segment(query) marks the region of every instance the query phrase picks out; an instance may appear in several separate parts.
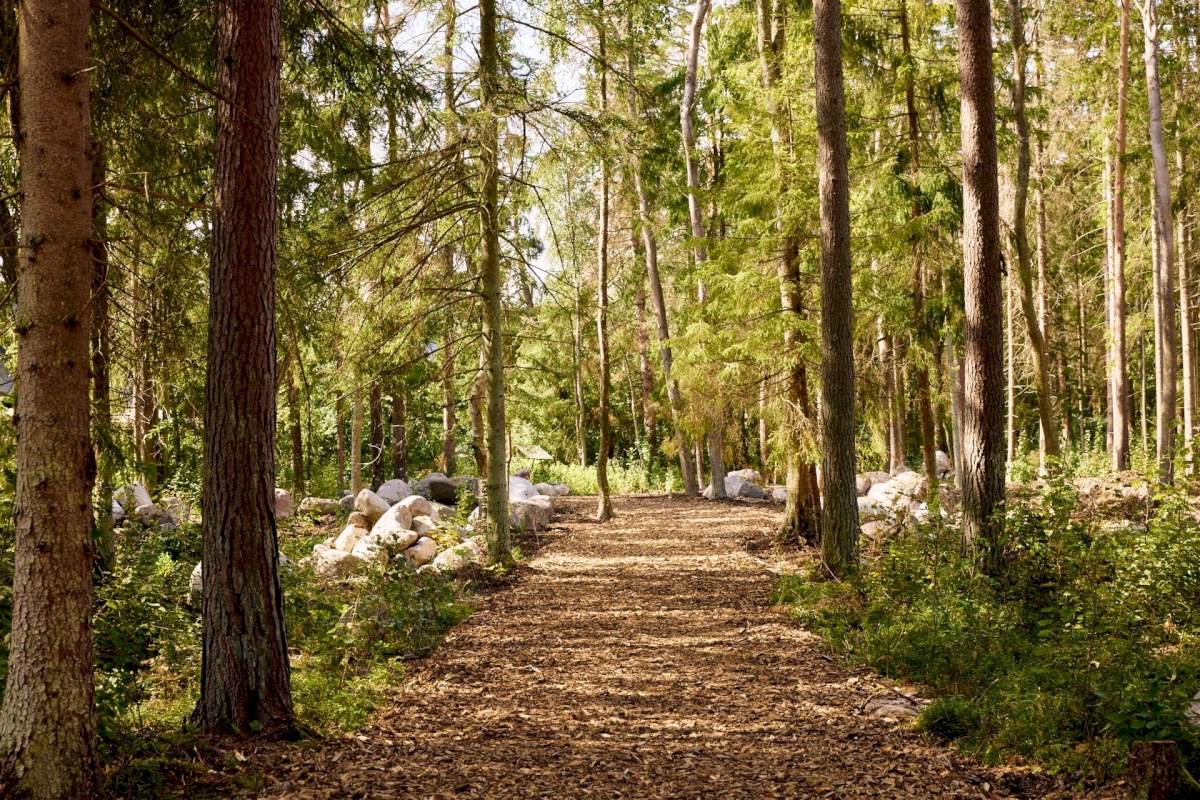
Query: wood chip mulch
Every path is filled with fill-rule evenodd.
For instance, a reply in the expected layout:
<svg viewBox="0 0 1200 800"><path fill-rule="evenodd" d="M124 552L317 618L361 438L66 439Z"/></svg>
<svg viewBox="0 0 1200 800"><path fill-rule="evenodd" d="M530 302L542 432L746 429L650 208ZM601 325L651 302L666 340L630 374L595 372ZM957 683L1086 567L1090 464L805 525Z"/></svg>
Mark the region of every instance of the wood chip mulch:
<svg viewBox="0 0 1200 800"><path fill-rule="evenodd" d="M749 502L713 503L677 497L617 498L615 521L594 523L594 498L561 498L557 526L514 584L485 596L482 610L451 633L446 643L417 667L388 711L357 735L315 743L265 745L248 755L265 786L253 796L295 800L426 798L1066 798L1077 796L1034 774L983 767L878 711L880 696L904 694L877 677L823 654L820 642L768 602L775 577L762 553L748 553L745 544L768 537L780 517L776 506Z"/></svg>

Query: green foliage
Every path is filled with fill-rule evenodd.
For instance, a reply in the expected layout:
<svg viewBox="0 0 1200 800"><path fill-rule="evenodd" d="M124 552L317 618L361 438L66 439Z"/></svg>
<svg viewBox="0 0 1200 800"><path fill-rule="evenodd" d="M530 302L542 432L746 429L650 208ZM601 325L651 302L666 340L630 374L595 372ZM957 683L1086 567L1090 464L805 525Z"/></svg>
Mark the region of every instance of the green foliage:
<svg viewBox="0 0 1200 800"><path fill-rule="evenodd" d="M1105 520L1094 506L1085 505L1070 482L1057 478L1038 494L1009 502L1004 570L996 576L984 577L961 551L958 530L937 519L890 545L882 557L863 570L854 589L790 576L780 581L776 596L839 651L888 675L924 684L938 697L917 722L920 728L956 741L990 761L1032 759L1058 770L1082 770L1102 778L1117 774L1130 741L1158 738L1178 740L1189 754L1196 754L1197 736L1185 715L1192 696L1200 687L1200 579L1193 568L1200 557L1200 530L1182 493L1161 496L1147 529L1127 520Z"/></svg>
<svg viewBox="0 0 1200 800"><path fill-rule="evenodd" d="M616 494L629 494L682 491L682 484L677 469L648 464L646 460L634 456L623 461L613 460L608 463L608 478L611 491ZM558 462L538 462L532 473L532 480L536 483L567 484L571 489L572 494L593 495L598 493L595 465L584 467L575 464L566 464Z"/></svg>

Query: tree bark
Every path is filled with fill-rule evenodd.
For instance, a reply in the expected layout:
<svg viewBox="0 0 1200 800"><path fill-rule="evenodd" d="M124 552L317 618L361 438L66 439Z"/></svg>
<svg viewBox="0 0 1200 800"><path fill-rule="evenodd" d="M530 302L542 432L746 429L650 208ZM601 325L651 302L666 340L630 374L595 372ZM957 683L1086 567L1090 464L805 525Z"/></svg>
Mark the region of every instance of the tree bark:
<svg viewBox="0 0 1200 800"><path fill-rule="evenodd" d="M827 567L839 578L857 568L859 528L856 483L853 342L853 315L848 162L842 56L842 30L840 0L814 0L816 110L818 141L819 202L821 223L820 246L822 314L822 392L821 411L823 446L822 556Z"/></svg>
<svg viewBox="0 0 1200 800"><path fill-rule="evenodd" d="M337 488L339 494L345 490L345 424L344 397L340 394L335 400L335 424Z"/></svg>
<svg viewBox="0 0 1200 800"><path fill-rule="evenodd" d="M495 0L480 0L479 76L481 120L480 141L480 257L483 310L482 338L485 351L486 459L486 502L485 526L489 557L492 562L511 560L511 533L509 528L506 444L505 382L504 365L502 278L499 247L500 222L499 211L499 109L497 99L499 88L499 52L496 33L497 14Z"/></svg>
<svg viewBox="0 0 1200 800"><path fill-rule="evenodd" d="M607 467L612 441L610 412L611 392L608 322L609 242L609 224L610 176L607 155L602 152L598 203L599 209L597 287L597 333L600 375L600 391L599 414L600 440L596 463L598 494L597 520L606 521L614 517L608 480ZM607 54L604 24L604 0L600 0L597 30L599 41L599 117L604 118L607 113Z"/></svg>
<svg viewBox="0 0 1200 800"><path fill-rule="evenodd" d="M653 397L654 386L653 373L649 358L649 338L647 329L648 325L646 313L646 296L644 286L640 279L635 293L636 334L639 358L640 394L643 428L648 445L649 455L653 461L657 452L657 423Z"/></svg>
<svg viewBox="0 0 1200 800"><path fill-rule="evenodd" d="M1032 254L1028 237L1027 214L1031 161L1030 132L1026 109L1027 54L1021 0L1009 0L1014 72L1012 99L1017 141L1017 165L1015 187L1013 236L1015 241L1021 304L1031 348L1041 433L1045 443L1045 451L1049 464L1054 464L1061 458L1048 359L1048 350L1034 295Z"/></svg>
<svg viewBox="0 0 1200 800"><path fill-rule="evenodd" d="M293 351L292 356L292 373L286 377L288 402L288 422L290 431L292 466L292 487L295 498L299 498L303 496L305 488L305 473L303 435L300 412L300 404L298 376L299 369L298 352Z"/></svg>
<svg viewBox="0 0 1200 800"><path fill-rule="evenodd" d="M205 471L202 490L204 627L201 696L193 717L198 725L213 733L262 731L269 735L291 735L294 723L274 512L275 464L275 290L280 71L280 10L278 0L222 0L218 3L217 84L226 99L217 101L214 241L210 278L210 323L205 418Z"/></svg>
<svg viewBox="0 0 1200 800"><path fill-rule="evenodd" d="M1178 288L1180 328L1179 349L1181 356L1183 400L1183 432L1188 473L1191 473L1194 454L1194 422L1196 406L1196 376L1194 366L1192 287L1188 257L1189 236L1188 221L1190 198L1186 166L1185 144L1181 138L1177 138L1176 151L1176 161L1179 178L1178 206L1176 219ZM1175 87L1177 104L1183 105L1181 86L1182 75L1176 79Z"/></svg>
<svg viewBox="0 0 1200 800"><path fill-rule="evenodd" d="M407 450L407 423L406 392L402 389L392 393L391 398L392 466L392 477L401 480L407 480L408 455Z"/></svg>
<svg viewBox="0 0 1200 800"><path fill-rule="evenodd" d="M696 0L690 30L685 66L685 82L680 111L681 128L684 148L690 228L696 264L706 263L708 257L699 192L699 163L696 151L694 116L697 94L699 55L705 22L711 7L711 0ZM719 412L709 418L709 487L711 499L724 499L726 495L724 481L723 458L713 462L713 454L720 451L724 443ZM706 292L702 283L699 293L703 301Z"/></svg>
<svg viewBox="0 0 1200 800"><path fill-rule="evenodd" d="M990 3L986 0L956 0L961 102L964 226L962 236L964 259L965 306L965 374L963 516L965 540L978 554L986 570L999 566L1005 489L1004 433L1004 392L1002 282L999 235L999 203Z"/></svg>
<svg viewBox="0 0 1200 800"><path fill-rule="evenodd" d="M1129 78L1129 0L1122 0L1121 5L1118 94L1115 145L1113 203L1113 249L1111 302L1112 316L1112 359L1110 379L1114 392L1112 462L1114 471L1121 471L1129 468L1130 408L1130 388L1127 363L1125 275L1125 227L1124 212L1127 97Z"/></svg>
<svg viewBox="0 0 1200 800"><path fill-rule="evenodd" d="M1177 343L1175 318L1173 233L1170 182L1162 119L1162 106L1158 67L1158 24L1155 0L1145 0L1143 7L1144 53L1149 111L1149 136L1152 156L1154 191L1153 218L1156 262L1155 269L1158 280L1155 297L1157 316L1156 332L1162 359L1156 359L1156 380L1157 454L1160 482L1171 483L1173 479L1174 436L1176 428Z"/></svg>
<svg viewBox="0 0 1200 800"><path fill-rule="evenodd" d="M89 157L88 4L79 0L24 0L19 7L19 79L23 100L20 113L22 206L16 313L18 404L14 418L17 431L14 570L9 668L0 718L0 795L49 800L97 797L96 713L92 666L92 486L95 468L89 425L89 357L92 280L92 171Z"/></svg>

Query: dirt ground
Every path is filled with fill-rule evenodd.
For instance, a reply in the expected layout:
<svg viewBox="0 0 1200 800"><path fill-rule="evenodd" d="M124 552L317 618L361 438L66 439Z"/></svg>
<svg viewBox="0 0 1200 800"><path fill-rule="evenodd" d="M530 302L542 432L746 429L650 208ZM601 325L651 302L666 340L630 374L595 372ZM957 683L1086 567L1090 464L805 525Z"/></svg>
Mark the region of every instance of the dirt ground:
<svg viewBox="0 0 1200 800"><path fill-rule="evenodd" d="M847 666L823 652L821 643L768 603L775 576L768 540L780 512L766 503L719 503L652 496L617 498L615 520L603 525L593 522L594 498L561 498L555 529L540 536L540 547L516 584L485 596L480 612L453 631L445 644L418 666L387 712L360 734L304 747L277 744L252 754L267 783L258 796L294 800L349 798L927 798L1071 797L1044 780L1020 771L987 769L889 717L879 716L878 703L899 698L898 689L868 672Z"/></svg>

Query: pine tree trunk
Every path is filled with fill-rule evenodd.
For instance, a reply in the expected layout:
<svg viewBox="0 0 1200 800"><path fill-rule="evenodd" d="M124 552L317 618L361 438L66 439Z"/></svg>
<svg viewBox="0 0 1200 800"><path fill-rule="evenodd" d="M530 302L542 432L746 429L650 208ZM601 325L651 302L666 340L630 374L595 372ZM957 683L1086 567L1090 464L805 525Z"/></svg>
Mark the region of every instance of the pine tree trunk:
<svg viewBox="0 0 1200 800"><path fill-rule="evenodd" d="M822 399L821 404L824 500L822 511L822 553L825 564L838 577L856 569L859 532L856 482L853 341L853 316L848 163L843 77L841 8L839 0L814 0L816 111L818 135L818 170L821 226L820 243L822 314ZM927 449L933 431L926 432ZM928 391L923 411L928 412ZM931 480L936 472L930 468Z"/></svg>
<svg viewBox="0 0 1200 800"><path fill-rule="evenodd" d="M295 375L289 375L287 379L288 409L288 419L290 431L293 481L292 486L294 495L297 499L303 496L305 488L304 446L300 410L299 384ZM298 374L299 366L297 362L298 354L293 353L293 368Z"/></svg>
<svg viewBox="0 0 1200 800"><path fill-rule="evenodd" d="M577 455L579 466L584 469L587 465L587 444L585 424L586 418L583 389L582 338L582 287L577 283L575 290L575 301L572 332L574 417ZM582 281L582 275L578 280Z"/></svg>
<svg viewBox="0 0 1200 800"><path fill-rule="evenodd" d="M1117 114L1115 143L1113 203L1113 249L1111 302L1112 316L1112 361L1110 378L1114 392L1112 462L1114 471L1121 471L1129 468L1130 408L1130 388L1127 363L1126 341L1125 252L1125 222L1124 218L1126 123L1127 110L1129 34L1129 0L1122 0Z"/></svg>
<svg viewBox="0 0 1200 800"><path fill-rule="evenodd" d="M469 410L472 434L472 449L478 475L486 478L487 472L487 452L486 429L484 409L486 390L486 348L481 346L479 350L479 363L469 400Z"/></svg>
<svg viewBox="0 0 1200 800"><path fill-rule="evenodd" d="M499 204L499 137L500 129L497 102L499 75L499 52L496 32L497 14L495 0L480 0L479 69L479 96L482 114L480 136L480 254L483 319L482 332L485 368L486 502L485 526L489 557L493 562L510 560L512 548L508 514L508 483L506 449L505 375L504 370L502 275L499 244L500 227Z"/></svg>
<svg viewBox="0 0 1200 800"><path fill-rule="evenodd" d="M649 358L649 337L647 329L646 298L644 287L640 280L635 292L635 312L636 334L639 358L640 394L643 428L648 444L650 459L654 459L657 452L657 424L653 396L654 387L653 374Z"/></svg>
<svg viewBox="0 0 1200 800"><path fill-rule="evenodd" d="M391 423L392 445L392 477L396 479L407 480L407 421L406 394L402 389L391 394Z"/></svg>
<svg viewBox="0 0 1200 800"><path fill-rule="evenodd" d="M768 391L766 376L759 381L759 390L757 428L759 453L758 463L765 480L768 469L768 463L770 458L769 447L769 434L767 422L767 403Z"/></svg>
<svg viewBox="0 0 1200 800"><path fill-rule="evenodd" d="M1015 404L1016 374L1013 314L1013 284L1012 274L1005 276L1005 329L1006 351L1005 361L1006 375L1006 461L1010 470L1016 455Z"/></svg>
<svg viewBox="0 0 1200 800"><path fill-rule="evenodd" d="M599 415L600 439L596 462L598 497L597 520L606 521L614 517L607 472L607 465L612 445L611 424L611 371L609 349L608 320L610 191L610 175L607 157L602 154L598 204L599 208L597 290L597 333L600 376L600 388ZM605 3L601 0L598 25L600 69L599 86L599 114L602 119L607 113L607 60L606 41L603 23Z"/></svg>
<svg viewBox="0 0 1200 800"><path fill-rule="evenodd" d="M0 719L0 795L46 800L97 797L96 711L92 667L92 484L95 466L89 427L89 357L92 280L92 169L89 159L88 4L79 0L23 0L19 7L21 179L23 193L17 289L17 377L20 393L14 420L17 430L14 568L8 672Z"/></svg>
<svg viewBox="0 0 1200 800"><path fill-rule="evenodd" d="M1004 434L1003 294L999 234L999 203L990 3L986 0L957 0L957 24L960 73L964 227L962 232L965 292L965 374L963 516L965 542L978 553L986 570L999 566L1005 487Z"/></svg>
<svg viewBox="0 0 1200 800"><path fill-rule="evenodd" d="M1170 182L1162 118L1162 106L1158 68L1158 23L1156 9L1157 0L1145 0L1143 7L1144 51L1149 111L1149 131L1154 179L1153 230L1157 261L1155 271L1158 278L1155 299L1158 323L1156 328L1162 358L1156 361L1156 380L1157 454L1160 480L1165 484L1173 481L1174 436L1176 429L1177 338L1176 333L1174 285L1174 256Z"/></svg>
<svg viewBox="0 0 1200 800"><path fill-rule="evenodd" d="M1051 463L1057 462L1061 455L1048 360L1048 350L1034 295L1032 255L1028 236L1027 211L1031 162L1030 133L1026 110L1026 78L1028 54L1026 48L1021 0L1009 0L1014 72L1012 96L1017 142L1017 165L1015 187L1013 236L1015 241L1021 304L1031 349L1038 406L1040 428L1045 441L1045 453Z"/></svg>
<svg viewBox="0 0 1200 800"><path fill-rule="evenodd" d="M275 464L275 286L280 64L280 10L278 0L221 0L218 4L217 85L231 103L218 100L215 175L215 212L210 285L210 321L205 431L205 470L202 493L204 626L201 695L193 719L211 733L262 731L269 735L289 735L294 726L274 512Z"/></svg>

